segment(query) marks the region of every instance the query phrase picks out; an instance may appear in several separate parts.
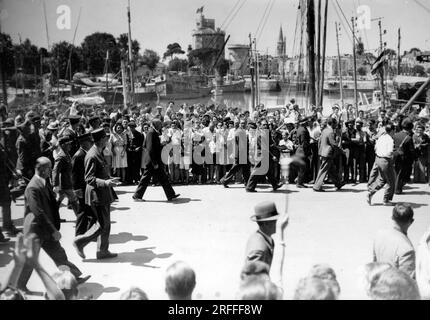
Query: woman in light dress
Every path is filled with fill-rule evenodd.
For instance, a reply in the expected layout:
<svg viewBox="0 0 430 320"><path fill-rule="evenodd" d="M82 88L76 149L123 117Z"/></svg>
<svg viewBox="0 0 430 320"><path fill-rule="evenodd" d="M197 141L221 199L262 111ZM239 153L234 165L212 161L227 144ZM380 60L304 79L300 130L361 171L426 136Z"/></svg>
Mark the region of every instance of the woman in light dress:
<svg viewBox="0 0 430 320"><path fill-rule="evenodd" d="M128 138L123 126L121 123L117 123L114 127L112 134L109 141L111 146L112 154L113 158L112 159L112 167L115 171L115 175L119 177L121 182L124 184L126 181L127 156L127 151Z"/></svg>

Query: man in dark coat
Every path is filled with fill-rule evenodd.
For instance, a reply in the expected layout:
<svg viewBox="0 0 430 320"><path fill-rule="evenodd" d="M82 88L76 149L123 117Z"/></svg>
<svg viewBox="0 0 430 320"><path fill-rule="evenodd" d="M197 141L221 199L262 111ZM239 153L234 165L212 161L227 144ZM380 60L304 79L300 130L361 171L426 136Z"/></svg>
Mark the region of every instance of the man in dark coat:
<svg viewBox="0 0 430 320"><path fill-rule="evenodd" d="M103 128L99 128L91 133L94 143L85 156L85 180L86 184L85 197L85 204L91 207L96 217L97 221L85 234L77 236L74 241L74 246L80 257L84 259L85 255L83 251L84 247L93 240L97 239L97 259L103 259L114 258L118 254L109 252L109 238L111 225L110 212L110 206L114 199L114 194L113 187L118 185L117 179L111 179L108 171L108 167L103 154L103 150L108 142L108 138Z"/></svg>
<svg viewBox="0 0 430 320"><path fill-rule="evenodd" d="M142 150L144 139L142 134L136 130L136 124L134 121L130 121L128 124L130 131L129 141L127 153L127 157L129 173L129 182L132 184L140 182L140 174L141 162Z"/></svg>
<svg viewBox="0 0 430 320"><path fill-rule="evenodd" d="M405 185L409 180L411 174L412 168L413 163L415 158L415 149L412 137L412 133L413 125L412 121L408 117L402 121L402 130L394 135L394 164L396 173L395 194L401 194Z"/></svg>
<svg viewBox="0 0 430 320"><path fill-rule="evenodd" d="M152 121L150 130L148 131L144 145L144 151L142 161L143 169L143 173L138 186L132 198L137 201L141 200L153 176L156 178L163 188L168 201L172 200L180 196L175 193L163 168L164 164L161 157L162 149L159 136L163 125L159 119L153 119Z"/></svg>
<svg viewBox="0 0 430 320"><path fill-rule="evenodd" d="M313 187L313 190L317 192L323 192L322 186L327 175L329 175L329 177L334 183L338 191L345 185L341 178L339 173L335 166L334 161L334 157L336 149L338 145L335 138L334 127L335 129L337 125L337 121L333 118L329 118L327 122L327 127L323 131L321 135L319 149L319 154L321 158L321 165L318 174L317 178Z"/></svg>
<svg viewBox="0 0 430 320"><path fill-rule="evenodd" d="M298 146L295 154L301 161L305 163L305 166L299 166L298 169L297 188L308 188L304 185L305 181L305 175L310 165L309 160L309 156L311 155L310 142L310 135L307 126L310 119L308 118L304 118L299 122L299 126L297 130L297 134L296 138L297 146Z"/></svg>
<svg viewBox="0 0 430 320"><path fill-rule="evenodd" d="M70 152L72 140L68 136L64 136L59 139L59 151L55 159L52 178L54 190L58 195L58 205L60 205L65 197L67 197L72 208L76 216L78 213L78 201L76 196L73 191L72 178L72 160L69 153Z"/></svg>
<svg viewBox="0 0 430 320"><path fill-rule="evenodd" d="M250 175L250 167L248 153L249 147L249 143L246 131L245 132L246 122L243 118L240 122L239 127L235 132L234 136L235 144L234 146L235 158L233 166L221 180L221 182L225 188L228 188L228 184L232 181L238 171L241 170L245 187L247 183Z"/></svg>
<svg viewBox="0 0 430 320"><path fill-rule="evenodd" d="M0 134L0 208L2 215L3 227L3 231L7 233L8 236L14 236L19 232L14 225L11 218L11 195L9 187L9 182L12 178L14 169L8 160L8 156L6 151L3 145L4 143L4 129L8 128L2 128ZM0 230L0 241L2 237L1 230Z"/></svg>
<svg viewBox="0 0 430 320"><path fill-rule="evenodd" d="M80 148L74 155L72 159L72 178L73 190L78 200L79 206L76 222L75 235L77 236L85 233L89 229L94 218L91 207L85 204L85 192L86 188L85 175L85 158L88 151L93 145L92 138L90 132L80 136L78 138L80 144Z"/></svg>
<svg viewBox="0 0 430 320"><path fill-rule="evenodd" d="M32 152L30 136L31 125L29 122L25 122L19 126L20 134L16 142L16 146L18 157L16 168L22 175L26 179L30 180L34 174L34 166L35 162L34 153Z"/></svg>
<svg viewBox="0 0 430 320"><path fill-rule="evenodd" d="M255 165L253 169L246 188L246 192L257 192L255 189L259 180L262 177L266 177L270 184L272 185L273 191L275 191L282 187L283 183L279 183L279 181L275 178L274 174L274 170L277 160L278 162L277 154L276 154L279 150L275 144L271 134L269 128L267 121L263 120L260 125L260 133L257 138L257 155L261 160Z"/></svg>
<svg viewBox="0 0 430 320"><path fill-rule="evenodd" d="M24 197L25 201L24 224L24 236L27 237L31 234L36 234L40 241L41 247L54 262L57 266L64 265L69 267L71 272L77 279L79 283L86 281L89 277L81 278L82 272L72 263L68 259L65 251L59 241L61 237L60 231L60 219L58 207L49 179L51 175L52 167L50 160L44 157L40 157L36 162L35 174L27 186ZM18 288L27 291L26 285L31 276L33 270L30 266L26 265L22 271L18 283Z"/></svg>

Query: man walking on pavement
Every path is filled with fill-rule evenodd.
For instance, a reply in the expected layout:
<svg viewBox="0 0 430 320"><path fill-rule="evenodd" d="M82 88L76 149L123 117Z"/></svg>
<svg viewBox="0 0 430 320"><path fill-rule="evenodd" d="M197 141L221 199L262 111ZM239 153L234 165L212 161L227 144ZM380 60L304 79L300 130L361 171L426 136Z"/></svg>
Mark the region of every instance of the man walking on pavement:
<svg viewBox="0 0 430 320"><path fill-rule="evenodd" d="M92 138L90 132L77 137L80 144L80 149L73 155L72 162L72 168L73 190L78 200L79 208L76 220L75 235L77 236L85 233L89 229L90 223L94 216L92 212L91 207L85 204L85 192L86 188L85 175L85 158L88 151L93 145Z"/></svg>
<svg viewBox="0 0 430 320"><path fill-rule="evenodd" d="M389 124L385 126L385 131L376 142L375 147L375 151L376 157L374 165L378 171L378 175L375 181L371 182L369 178L369 183L367 199L368 204L371 205L372 198L377 191L383 188L386 183L387 187L384 194L384 205L390 205L394 194L395 182L395 175L393 157L394 143L393 139L394 131L393 125Z"/></svg>
<svg viewBox="0 0 430 320"><path fill-rule="evenodd" d="M72 160L69 154L71 147L72 140L68 136L64 136L59 139L59 147L58 153L55 158L55 164L54 164L52 180L55 193L59 195L57 201L59 207L66 196L76 216L78 215L78 201L76 196L73 191L72 178Z"/></svg>
<svg viewBox="0 0 430 320"><path fill-rule="evenodd" d="M51 177L52 165L49 159L45 157L40 157L36 162L35 174L27 186L25 192L24 198L25 202L24 223L24 236L27 237L31 234L36 234L40 241L41 247L54 262L57 266L64 265L69 267L71 273L75 276L79 284L88 280L89 276L81 278L82 272L72 263L68 259L65 251L59 241L61 237L59 209L49 179ZM31 276L33 270L30 266L25 266L20 276L18 283L18 287L23 290L27 291L26 285Z"/></svg>
<svg viewBox="0 0 430 320"><path fill-rule="evenodd" d="M118 183L116 179L111 179L109 174L107 165L103 154L103 150L108 142L108 138L103 128L99 128L91 133L94 143L85 156L85 180L86 184L85 199L85 203L91 207L96 218L97 222L84 234L76 237L74 241L74 246L79 256L84 259L85 255L83 250L85 246L93 240L97 238L97 250L96 259L103 259L114 258L118 254L109 252L109 238L111 225L110 206L114 199L114 193L113 189Z"/></svg>
<svg viewBox="0 0 430 320"><path fill-rule="evenodd" d="M151 127L148 132L144 144L144 152L142 157L143 173L138 186L133 196L134 201L141 201L144 194L153 176L156 178L163 188L168 201L172 201L174 199L179 197L181 195L175 193L164 170L163 171L164 164L161 157L162 149L159 136L162 128L162 122L158 119L152 119Z"/></svg>
<svg viewBox="0 0 430 320"><path fill-rule="evenodd" d="M234 163L232 167L228 173L221 179L221 182L225 188L228 188L228 184L232 181L238 171L241 170L245 187L248 182L250 174L250 166L248 158L249 143L246 131L246 122L243 118L240 122L240 127L235 131L234 136L235 143L234 146L235 158Z"/></svg>
<svg viewBox="0 0 430 320"><path fill-rule="evenodd" d="M335 139L334 128L336 128L337 122L335 118L329 118L327 122L327 127L323 131L321 135L319 149L319 154L321 158L321 164L319 172L314 185L313 190L317 192L324 192L324 189L322 189L326 176L329 175L329 177L334 183L337 189L340 190L345 184L341 179L339 172L336 168L333 160L334 156L335 150L338 146Z"/></svg>

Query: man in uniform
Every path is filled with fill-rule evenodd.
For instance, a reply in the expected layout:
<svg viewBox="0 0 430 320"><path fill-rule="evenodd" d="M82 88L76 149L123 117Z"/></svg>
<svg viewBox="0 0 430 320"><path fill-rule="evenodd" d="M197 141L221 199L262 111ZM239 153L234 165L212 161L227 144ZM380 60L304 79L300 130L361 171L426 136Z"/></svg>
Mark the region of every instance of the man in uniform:
<svg viewBox="0 0 430 320"><path fill-rule="evenodd" d="M110 206L114 199L114 194L113 187L118 184L116 179L111 179L108 171L108 167L103 155L103 150L108 142L108 138L103 128L99 128L91 133L94 143L85 156L85 180L86 184L85 199L85 203L92 208L93 212L96 217L97 221L85 234L77 236L74 241L74 246L79 256L84 259L85 255L83 250L85 246L93 240L98 239L97 244L97 259L103 259L114 258L118 254L109 252L109 238L111 225L110 212Z"/></svg>
<svg viewBox="0 0 430 320"><path fill-rule="evenodd" d="M163 171L164 164L161 157L162 149L159 135L161 134L162 122L156 118L151 121L151 127L148 132L146 138L144 145L144 151L142 161L143 173L138 186L133 196L134 201L140 201L142 198L150 182L152 177L156 178L163 188L168 201L171 201L180 195L175 193L164 170Z"/></svg>
<svg viewBox="0 0 430 320"><path fill-rule="evenodd" d="M88 151L93 145L92 138L90 132L77 137L80 144L80 149L73 155L72 162L72 174L73 190L78 200L79 208L76 220L76 224L75 233L76 236L83 234L89 229L90 223L93 218L91 207L85 204L85 191L86 187L85 176L85 158Z"/></svg>

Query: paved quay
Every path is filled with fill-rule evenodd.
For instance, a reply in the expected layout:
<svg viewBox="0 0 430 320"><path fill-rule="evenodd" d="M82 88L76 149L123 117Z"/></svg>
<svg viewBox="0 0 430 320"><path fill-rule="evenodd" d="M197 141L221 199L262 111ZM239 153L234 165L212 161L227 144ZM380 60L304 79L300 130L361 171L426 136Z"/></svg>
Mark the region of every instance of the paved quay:
<svg viewBox="0 0 430 320"><path fill-rule="evenodd" d="M371 208L366 202L366 185L346 185L339 193L327 185L325 193L316 193L309 189L298 189L294 186L285 186L274 194L268 186L257 187L258 193L246 193L241 185L232 185L228 190L218 185L175 186L175 191L181 194L179 201L167 203L161 187L150 187L145 195L146 202L134 202L131 198L134 190L133 186L115 188L120 199L112 205L112 224L110 242L110 250L119 254L114 260L95 260L96 244L92 243L85 248L86 260L80 259L72 246L75 218L72 211L63 206L60 211L60 216L68 221L61 226L62 237L61 242L69 257L84 273L92 276L89 281L80 287L80 294L85 295L91 294L95 299L118 299L122 292L132 286L138 286L145 291L150 299L167 299L164 289L164 273L167 266L176 260L184 260L196 270L197 284L194 294L194 299L233 299L238 288L240 271L244 261L244 251L248 237L256 228L256 224L249 219L256 204L266 200L274 201L280 212L284 212L287 199L290 223L287 229L284 274L285 298L291 298L297 283L315 263L327 263L335 269L341 288L341 299L361 298L357 289L357 270L359 266L371 261L373 236L379 228L390 225L392 207L382 206L382 191L375 195ZM430 225L430 186L413 184L406 187L403 195L395 196L394 202L407 202L413 205L415 216L415 221L408 234L415 247L421 236ZM12 265L13 240L10 244L0 246L0 283L4 280ZM11 209L18 226L22 226L23 202L21 197ZM33 291L42 292L44 287L34 273L27 287ZM50 273L56 269L52 261L42 251L40 259Z"/></svg>

